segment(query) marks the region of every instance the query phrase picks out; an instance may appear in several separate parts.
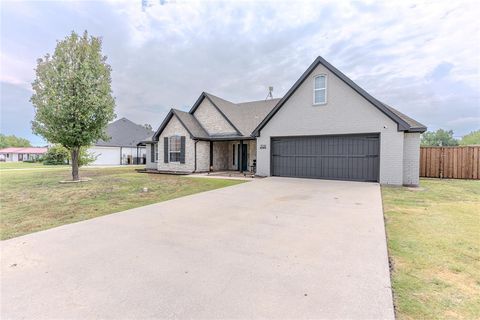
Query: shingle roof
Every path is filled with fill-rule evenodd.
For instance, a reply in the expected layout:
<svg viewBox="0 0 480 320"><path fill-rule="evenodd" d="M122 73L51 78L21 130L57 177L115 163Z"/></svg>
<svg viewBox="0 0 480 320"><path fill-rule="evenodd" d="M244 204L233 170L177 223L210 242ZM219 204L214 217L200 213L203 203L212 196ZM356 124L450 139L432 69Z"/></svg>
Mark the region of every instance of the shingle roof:
<svg viewBox="0 0 480 320"><path fill-rule="evenodd" d="M145 143L149 143L151 141L158 141L158 137L167 125L172 117L176 117L188 132L192 138L199 139L207 139L211 138L195 117L192 114L172 108L169 112L160 126L156 132L149 138L141 142Z"/></svg>
<svg viewBox="0 0 480 320"><path fill-rule="evenodd" d="M108 125L106 131L107 135L111 139L107 141L102 140L98 140L95 144L97 146L112 146L133 147L137 146L137 144L153 134L153 131L149 130L143 126L136 124L126 118L122 118L113 122Z"/></svg>
<svg viewBox="0 0 480 320"><path fill-rule="evenodd" d="M209 93L205 93L211 100L233 124L240 132L244 136L251 136L252 132L258 125L276 105L280 99L274 99L262 100L240 103L234 103L213 95Z"/></svg>
<svg viewBox="0 0 480 320"><path fill-rule="evenodd" d="M153 141L154 134L150 135L141 141L140 140L137 144L137 146L142 146L146 144L147 143L152 143Z"/></svg>
<svg viewBox="0 0 480 320"><path fill-rule="evenodd" d="M200 124L196 118L191 114L187 112L181 111L176 109L172 109L173 113L177 116L179 120L186 128L193 137L202 139L202 138L206 139L209 138L209 135L205 130Z"/></svg>
<svg viewBox="0 0 480 320"><path fill-rule="evenodd" d="M212 140L245 139L252 139L251 135L253 131L257 126L272 109L280 99L263 100L240 103L234 103L208 93L203 92L197 101L189 112L181 111L177 109L171 109L154 135L150 138L141 142L146 143L152 141L156 141L163 130L173 116L176 116L192 137L197 139ZM231 125L232 125L239 134L224 134L210 135L202 126L193 114L204 98L209 99L212 103Z"/></svg>
<svg viewBox="0 0 480 320"><path fill-rule="evenodd" d="M12 153L21 154L19 153L28 154L43 154L47 152L49 148L45 147L6 147L8 148L0 149L0 153L4 154L5 153Z"/></svg>
<svg viewBox="0 0 480 320"><path fill-rule="evenodd" d="M394 113L399 117L409 124L410 128L409 131L422 131L420 132L426 131L426 126L419 122L413 119L394 108L382 102L381 102L383 105Z"/></svg>

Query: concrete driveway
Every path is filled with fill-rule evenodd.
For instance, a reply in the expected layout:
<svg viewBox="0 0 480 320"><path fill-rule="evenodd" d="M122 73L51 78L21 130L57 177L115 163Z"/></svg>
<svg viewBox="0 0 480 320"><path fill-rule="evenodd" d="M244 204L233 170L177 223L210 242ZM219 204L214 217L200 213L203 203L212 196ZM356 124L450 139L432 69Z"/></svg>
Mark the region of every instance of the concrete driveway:
<svg viewBox="0 0 480 320"><path fill-rule="evenodd" d="M202 193L35 233L2 242L1 315L2 319L103 318L117 319L178 318L224 319L229 318L291 318L394 319L380 189L378 184L334 181L281 178L267 178L222 189Z"/></svg>

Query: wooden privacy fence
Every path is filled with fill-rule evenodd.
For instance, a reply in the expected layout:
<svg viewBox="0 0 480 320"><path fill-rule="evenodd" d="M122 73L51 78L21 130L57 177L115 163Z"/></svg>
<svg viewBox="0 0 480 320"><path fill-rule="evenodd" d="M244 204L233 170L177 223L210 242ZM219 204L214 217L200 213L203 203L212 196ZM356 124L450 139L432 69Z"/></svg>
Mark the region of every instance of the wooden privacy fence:
<svg viewBox="0 0 480 320"><path fill-rule="evenodd" d="M459 147L420 147L420 177L447 178L470 179L480 179L480 146L463 146Z"/></svg>

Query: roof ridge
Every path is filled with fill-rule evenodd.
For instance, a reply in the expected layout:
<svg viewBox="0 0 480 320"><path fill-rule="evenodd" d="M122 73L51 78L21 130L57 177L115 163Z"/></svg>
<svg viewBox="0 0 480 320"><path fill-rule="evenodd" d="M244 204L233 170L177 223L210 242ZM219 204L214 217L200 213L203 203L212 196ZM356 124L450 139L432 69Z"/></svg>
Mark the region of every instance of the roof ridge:
<svg viewBox="0 0 480 320"><path fill-rule="evenodd" d="M231 126L236 131L237 135L241 135L247 137L251 135L252 131L257 125L259 120L260 122L273 107L278 103L279 99L269 100L258 100L236 103L229 101L204 91L202 93L188 113L193 115L204 99L208 100ZM198 123L201 125L197 118L194 116Z"/></svg>
<svg viewBox="0 0 480 320"><path fill-rule="evenodd" d="M171 108L172 111L175 112L189 113L190 112L183 111L179 109L175 108Z"/></svg>
<svg viewBox="0 0 480 320"><path fill-rule="evenodd" d="M281 98L263 99L254 100L248 101L238 102L234 102L225 99L216 95L207 92L203 92L208 96L216 98L232 104L235 105L250 103L259 102L265 102L273 100L280 100Z"/></svg>
<svg viewBox="0 0 480 320"><path fill-rule="evenodd" d="M234 103L238 105L241 104L251 103L258 102L265 102L277 100L281 100L281 98L274 98L270 99L262 99L249 101Z"/></svg>
<svg viewBox="0 0 480 320"><path fill-rule="evenodd" d="M222 100L223 101L224 101L231 104L237 104L233 102L220 97L216 95L214 95L210 93L204 92L207 96Z"/></svg>
<svg viewBox="0 0 480 320"><path fill-rule="evenodd" d="M108 124L105 129L108 139L100 139L95 142L94 145L101 146L135 146L137 143L134 141L140 141L144 139L148 135L152 134L153 130L150 130L143 125L134 122L126 117L123 117Z"/></svg>
<svg viewBox="0 0 480 320"><path fill-rule="evenodd" d="M131 124L142 126L138 124L125 117L123 117L121 118L116 120L108 124L109 125L116 123L118 123L118 122L123 120L129 123L133 123Z"/></svg>

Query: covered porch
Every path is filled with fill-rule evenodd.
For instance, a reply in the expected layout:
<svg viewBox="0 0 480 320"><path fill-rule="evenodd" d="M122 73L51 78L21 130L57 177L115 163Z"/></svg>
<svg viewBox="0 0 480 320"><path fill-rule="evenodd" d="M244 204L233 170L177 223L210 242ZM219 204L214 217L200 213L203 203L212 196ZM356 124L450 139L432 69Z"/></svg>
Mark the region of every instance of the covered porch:
<svg viewBox="0 0 480 320"><path fill-rule="evenodd" d="M235 171L243 173L249 173L254 174L256 167L256 139L242 139L242 140L210 141L210 166L209 164L210 171L218 172L219 171Z"/></svg>

